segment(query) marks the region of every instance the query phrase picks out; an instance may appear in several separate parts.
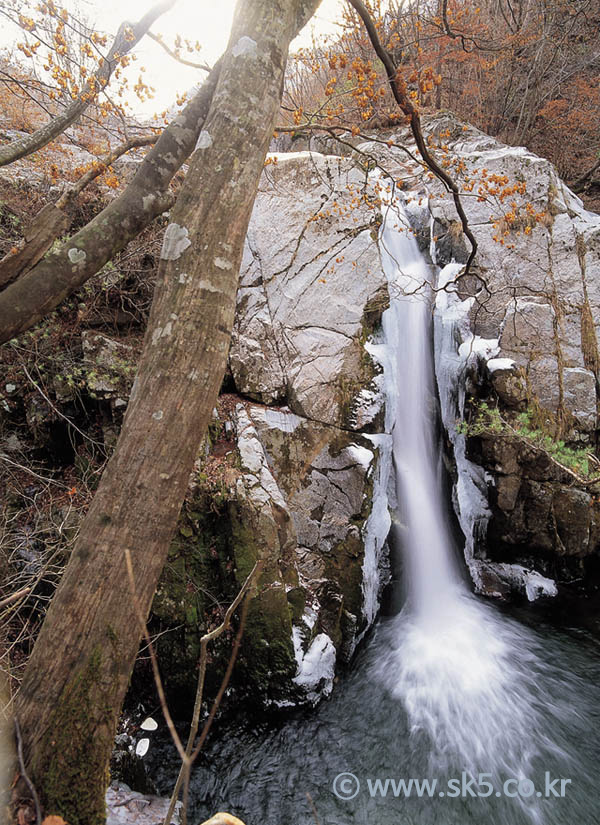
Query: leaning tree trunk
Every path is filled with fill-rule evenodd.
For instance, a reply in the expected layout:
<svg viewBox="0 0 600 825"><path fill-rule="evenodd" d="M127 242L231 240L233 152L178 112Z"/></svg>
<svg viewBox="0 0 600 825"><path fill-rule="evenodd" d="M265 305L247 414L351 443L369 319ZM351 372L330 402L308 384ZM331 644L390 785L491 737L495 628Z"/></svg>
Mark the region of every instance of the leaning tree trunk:
<svg viewBox="0 0 600 825"><path fill-rule="evenodd" d="M95 274L147 226L172 205L172 197L169 188L172 178L192 153L209 110L219 75L221 61L218 61L206 81L184 109L161 134L154 146L144 158L132 180L121 194L112 201L86 225L23 274L13 272L6 278L7 282L17 279L0 292L0 345L20 334L42 319ZM2 273L4 267L0 263L0 287L4 287Z"/></svg>
<svg viewBox="0 0 600 825"><path fill-rule="evenodd" d="M137 600L147 615L163 567L200 442L213 409L224 372L234 315L238 275L247 225L278 108L289 42L316 7L318 0L241 0L212 104L187 177L166 231L153 306L141 360L117 449L106 468L28 664L16 703L30 773L50 814L59 814L72 825L97 825L105 821L104 795L108 763L120 709L141 638L125 566L125 550L132 554Z"/></svg>

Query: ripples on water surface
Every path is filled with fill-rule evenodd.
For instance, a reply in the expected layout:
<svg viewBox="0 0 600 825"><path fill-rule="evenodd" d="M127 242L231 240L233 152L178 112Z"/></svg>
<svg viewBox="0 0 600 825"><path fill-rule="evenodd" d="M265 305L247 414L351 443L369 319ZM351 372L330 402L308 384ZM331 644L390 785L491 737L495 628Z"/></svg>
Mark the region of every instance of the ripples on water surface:
<svg viewBox="0 0 600 825"><path fill-rule="evenodd" d="M411 690L418 690L419 674L405 673L407 684L398 696L397 671L388 685L385 678L386 659L391 656L388 637L398 619L383 619L356 661L352 674L341 680L332 698L313 711L301 713L280 726L222 728L195 768L192 783L192 822L200 822L218 810L227 810L242 818L247 825L316 825L306 794L310 794L322 825L466 825L473 822L488 825L594 825L600 821L598 794L600 675L596 643L576 631L533 630L502 614L494 607L477 602L495 621L500 618L512 643L524 634L531 645L522 662L529 670L518 685L507 685L511 698L503 710L504 728L475 705L452 707L451 692L445 701L443 680L439 680L439 694L432 700L430 717L423 717L423 702L417 702L418 713L411 712ZM459 751L465 746L475 773L493 773L494 793L505 779L514 777L518 766L543 790L545 773L573 780L563 798L519 800L491 797L483 799L370 797L366 779L437 778L440 784L469 768ZM156 774L162 794L170 790L178 769L177 754L167 741ZM361 780L362 790L350 801L339 800L332 791L334 777L348 770ZM474 704L481 690L487 691L485 673L479 683L461 685L461 689L471 689ZM460 737L444 729L453 717L462 729ZM458 753L448 748L448 741L458 744ZM468 746L473 740L479 744L475 752ZM498 765L498 752L504 755Z"/></svg>

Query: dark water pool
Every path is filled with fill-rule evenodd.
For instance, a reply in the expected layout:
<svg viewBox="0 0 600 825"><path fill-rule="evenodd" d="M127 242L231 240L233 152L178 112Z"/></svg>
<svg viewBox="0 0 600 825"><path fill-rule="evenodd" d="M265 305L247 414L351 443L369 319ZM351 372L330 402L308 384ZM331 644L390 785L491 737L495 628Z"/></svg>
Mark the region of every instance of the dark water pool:
<svg viewBox="0 0 600 825"><path fill-rule="evenodd" d="M512 766L498 759L497 746L490 741L487 755L485 707L478 728L477 716L455 707L453 720L481 751L470 767L477 765L474 784L466 774L463 781L464 759L441 741L434 742L436 724L411 731L411 719L401 698L394 697L385 683L374 675L389 652L391 634L398 619L383 619L359 654L350 673L340 680L331 698L315 710L299 712L283 723L230 723L216 731L193 771L190 823L200 822L219 810L235 814L248 825L364 825L466 825L473 822L488 825L593 825L600 822L598 783L600 760L600 662L597 642L586 631L544 624L527 612L516 619L486 605L498 626L509 624L516 635L524 634L534 658L524 659L514 650L519 669L530 663L531 700L542 722L544 743L533 734L528 714L506 699L501 720L521 757ZM153 741L152 773L161 793L168 794L178 772L178 760L172 744L165 738ZM390 782L385 797L374 783L412 779L437 781L430 795L425 787L420 798L414 784L408 798L400 786L397 797ZM508 779L507 793L517 793L516 781L532 780L521 785L524 796L509 799L502 784ZM556 778L571 779L560 797L561 783L552 784ZM427 714L429 695L417 697ZM440 696L446 695L443 680L434 687ZM487 774L478 786L478 772ZM471 792L491 795L473 798ZM449 732L440 729L441 740ZM526 626L535 619L537 627Z"/></svg>

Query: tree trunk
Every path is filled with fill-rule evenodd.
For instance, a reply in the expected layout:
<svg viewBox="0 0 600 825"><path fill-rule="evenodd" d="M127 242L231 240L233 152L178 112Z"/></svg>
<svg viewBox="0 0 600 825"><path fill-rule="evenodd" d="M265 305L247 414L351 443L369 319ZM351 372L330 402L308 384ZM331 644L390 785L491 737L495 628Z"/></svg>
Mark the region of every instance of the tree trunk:
<svg viewBox="0 0 600 825"><path fill-rule="evenodd" d="M53 204L47 204L35 216L24 233L23 247L13 252L9 252L0 262L0 289L4 288L15 280L22 274L36 265L45 254L59 236L65 232L69 224L69 220L66 214L59 208Z"/></svg>
<svg viewBox="0 0 600 825"><path fill-rule="evenodd" d="M131 553L137 598L144 614L148 613L188 485L189 476L219 390L225 367L233 320L239 268L250 214L279 103L289 42L318 5L318 0L241 0L212 104L186 179L166 231L153 306L138 373L116 451L107 466L26 669L16 708L22 729L28 767L49 814L59 814L72 825L98 825L105 821L104 795L108 764L120 709L141 638L125 569L125 549Z"/></svg>

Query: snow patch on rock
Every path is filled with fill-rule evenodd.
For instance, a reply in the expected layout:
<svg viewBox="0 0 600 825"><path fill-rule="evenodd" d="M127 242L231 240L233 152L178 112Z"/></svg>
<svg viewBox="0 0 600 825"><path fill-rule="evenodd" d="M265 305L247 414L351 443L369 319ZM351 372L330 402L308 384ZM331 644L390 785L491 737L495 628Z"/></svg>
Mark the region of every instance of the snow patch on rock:
<svg viewBox="0 0 600 825"><path fill-rule="evenodd" d="M348 446L348 452L352 459L356 461L363 469L367 471L370 469L373 462L374 456L373 452L368 449L357 444L352 444Z"/></svg>
<svg viewBox="0 0 600 825"><path fill-rule="evenodd" d="M121 782L112 782L106 793L107 825L154 825L158 822L164 822L169 807L170 799L156 796L146 795L131 790L128 786ZM183 802L177 802L172 820L172 825L179 825L181 818L180 814Z"/></svg>
<svg viewBox="0 0 600 825"><path fill-rule="evenodd" d="M308 702L316 703L320 698L330 695L333 688L333 682L335 673L336 651L332 641L327 634L321 633L316 636L311 643L306 653L303 653L301 629L293 627L293 640L298 669L293 682L306 691Z"/></svg>
<svg viewBox="0 0 600 825"><path fill-rule="evenodd" d="M514 360L509 358L490 358L486 363L487 368L491 374L492 373L497 371L508 370L513 370L516 366Z"/></svg>

